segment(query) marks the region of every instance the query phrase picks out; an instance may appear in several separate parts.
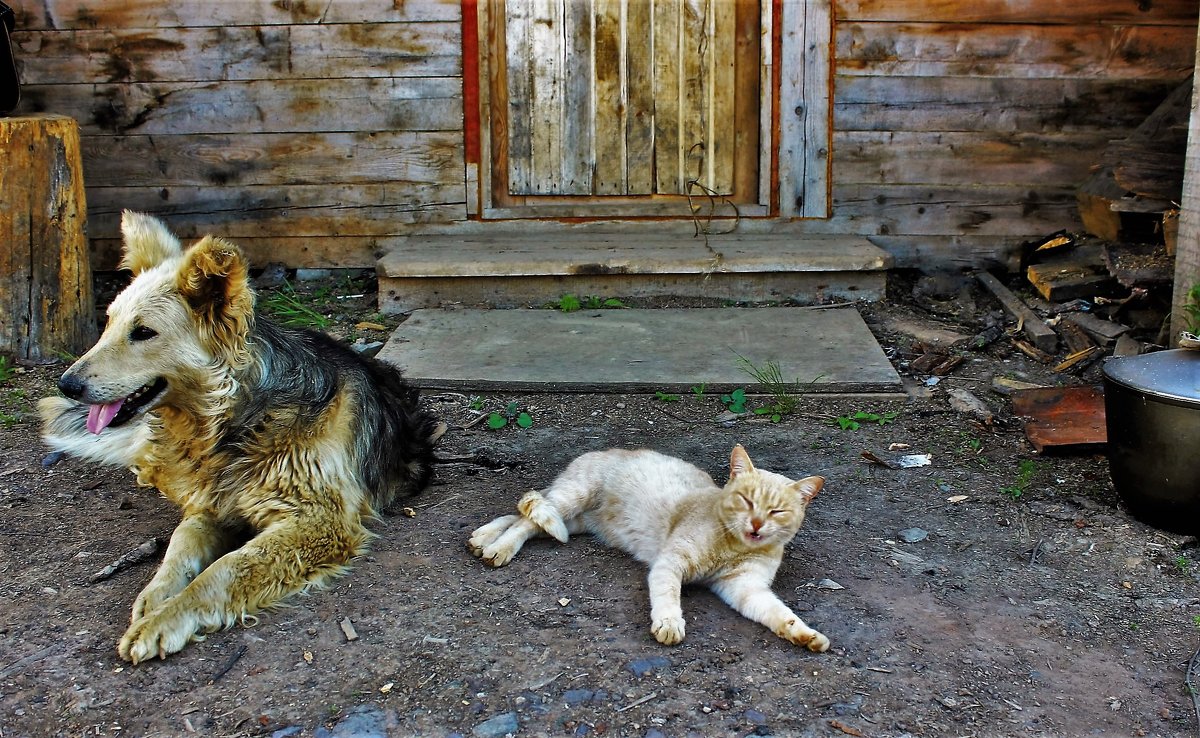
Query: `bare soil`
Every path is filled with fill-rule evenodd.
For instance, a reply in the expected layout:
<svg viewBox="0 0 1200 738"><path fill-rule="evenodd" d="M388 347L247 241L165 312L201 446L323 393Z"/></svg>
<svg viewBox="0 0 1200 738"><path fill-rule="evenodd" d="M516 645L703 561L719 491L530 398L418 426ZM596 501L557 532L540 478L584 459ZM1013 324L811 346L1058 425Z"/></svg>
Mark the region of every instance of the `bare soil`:
<svg viewBox="0 0 1200 738"><path fill-rule="evenodd" d="M411 735L784 736L1193 736L1198 724L1185 677L1200 636L1200 558L1193 539L1157 531L1129 517L1116 499L1103 455L1035 456L1005 398L989 390L994 374L1053 384L1095 380L1054 374L1000 340L930 387L916 376L907 402L811 398L776 424L756 415L727 420L719 397L698 393L670 401L636 395L463 395L428 391L425 400L450 426L439 453L467 459L441 465L434 486L376 523L378 538L350 575L246 626L220 632L168 659L131 667L115 651L137 591L149 580L156 558L89 585L88 576L149 539L168 540L178 513L155 492L137 488L131 474L64 460L46 466L32 407L37 398L52 391L63 365L27 367L0 385L0 508L0 736L407 736ZM677 647L662 647L651 637L643 568L588 539L531 543L509 566L493 571L464 548L470 530L511 508L524 490L545 484L575 455L591 448L648 446L691 460L722 479L731 445L742 442L758 465L790 475L821 474L828 480L776 578L775 590L834 644L826 654L812 654L739 617L706 590L686 590L687 640ZM974 334L995 309L982 294L939 302L903 280L887 302L860 308L902 373L913 355L912 340L885 327L898 316ZM329 330L349 339L377 340L386 333L354 323L375 317L371 281L335 279L303 290L333 321ZM896 470L864 462L862 451L883 452L897 442L933 456L930 466ZM948 407L945 388L968 388L997 413L990 425ZM533 427L490 429L480 418L513 402L532 416ZM899 413L893 422L842 430L836 420L857 411ZM341 625L347 618L358 638L350 641Z"/></svg>

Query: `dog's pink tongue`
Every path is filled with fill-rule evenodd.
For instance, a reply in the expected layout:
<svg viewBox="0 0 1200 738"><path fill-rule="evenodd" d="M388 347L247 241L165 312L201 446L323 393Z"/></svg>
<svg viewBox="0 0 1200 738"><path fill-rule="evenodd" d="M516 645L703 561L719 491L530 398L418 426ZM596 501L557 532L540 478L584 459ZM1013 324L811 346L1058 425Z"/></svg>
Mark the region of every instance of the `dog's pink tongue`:
<svg viewBox="0 0 1200 738"><path fill-rule="evenodd" d="M90 405L86 426L87 430L94 434L98 434L112 422L123 404L124 400L118 400L111 403L99 405Z"/></svg>

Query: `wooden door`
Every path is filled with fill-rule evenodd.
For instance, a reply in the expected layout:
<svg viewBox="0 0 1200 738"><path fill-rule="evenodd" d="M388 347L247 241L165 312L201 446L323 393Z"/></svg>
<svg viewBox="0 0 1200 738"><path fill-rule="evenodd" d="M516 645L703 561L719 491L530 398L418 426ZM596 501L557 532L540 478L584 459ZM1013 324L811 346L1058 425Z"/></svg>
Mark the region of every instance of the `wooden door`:
<svg viewBox="0 0 1200 738"><path fill-rule="evenodd" d="M498 217L574 216L603 217L647 215L693 217L697 199L729 205L721 215L765 214L769 205L765 176L772 162L759 145L771 97L764 95L762 39L770 24L771 4L748 0L492 0L487 3L488 23L483 32L487 122L482 133L490 152L481 171L486 206Z"/></svg>

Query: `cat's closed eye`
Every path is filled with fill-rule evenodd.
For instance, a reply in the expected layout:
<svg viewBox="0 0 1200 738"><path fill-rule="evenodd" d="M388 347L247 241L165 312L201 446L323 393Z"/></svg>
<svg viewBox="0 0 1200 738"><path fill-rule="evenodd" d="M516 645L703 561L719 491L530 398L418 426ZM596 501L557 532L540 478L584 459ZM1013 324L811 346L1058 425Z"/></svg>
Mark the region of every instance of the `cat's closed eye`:
<svg viewBox="0 0 1200 738"><path fill-rule="evenodd" d="M789 513L789 511L785 509L774 509L769 511L769 516L777 516Z"/></svg>
<svg viewBox="0 0 1200 738"><path fill-rule="evenodd" d="M755 506L754 505L753 501L744 495L740 494L738 496L744 501L748 510L753 510Z"/></svg>

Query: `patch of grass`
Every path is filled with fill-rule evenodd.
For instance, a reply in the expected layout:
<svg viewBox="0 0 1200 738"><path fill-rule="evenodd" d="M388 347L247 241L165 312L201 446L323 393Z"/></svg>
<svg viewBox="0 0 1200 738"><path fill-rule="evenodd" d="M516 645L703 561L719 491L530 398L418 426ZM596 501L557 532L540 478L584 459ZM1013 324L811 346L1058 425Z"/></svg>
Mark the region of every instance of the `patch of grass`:
<svg viewBox="0 0 1200 738"><path fill-rule="evenodd" d="M584 309L614 309L627 307L619 298L605 298L601 296L589 295L581 297L570 293L566 293L559 297L556 301L549 303L548 307L560 310L562 312L572 312Z"/></svg>
<svg viewBox="0 0 1200 738"><path fill-rule="evenodd" d="M8 381L14 377L16 373L16 368L10 361L8 357L0 355L0 384Z"/></svg>
<svg viewBox="0 0 1200 738"><path fill-rule="evenodd" d="M598 296L585 296L582 302L583 309L614 309L625 308L627 307L619 298L605 298Z"/></svg>
<svg viewBox="0 0 1200 738"><path fill-rule="evenodd" d="M655 398L663 402L676 402L680 400L680 396L677 394L671 394L660 391L655 391Z"/></svg>
<svg viewBox="0 0 1200 738"><path fill-rule="evenodd" d="M20 422L21 420L19 416L0 411L0 426L8 428Z"/></svg>
<svg viewBox="0 0 1200 738"><path fill-rule="evenodd" d="M1200 615L1195 615L1197 616L1193 616L1192 621L1197 627L1200 627Z"/></svg>
<svg viewBox="0 0 1200 738"><path fill-rule="evenodd" d="M1200 283L1195 283L1188 291L1182 308L1187 331L1193 334L1200 334Z"/></svg>
<svg viewBox="0 0 1200 738"><path fill-rule="evenodd" d="M1186 574L1190 572L1192 563L1188 557L1184 555L1180 555L1175 560L1175 564L1177 568L1181 573Z"/></svg>
<svg viewBox="0 0 1200 738"><path fill-rule="evenodd" d="M284 326L309 328L322 330L329 326L330 320L306 303L304 298L296 292L289 282L285 282L279 289L261 296L258 301L258 306L273 317Z"/></svg>
<svg viewBox="0 0 1200 738"><path fill-rule="evenodd" d="M479 411L483 409L485 402L483 398L479 396L471 396L468 401L468 408L475 411Z"/></svg>
<svg viewBox="0 0 1200 738"><path fill-rule="evenodd" d="M702 383L698 385L693 385L690 389L694 396L698 398L703 398L705 394L706 387L706 383Z"/></svg>
<svg viewBox="0 0 1200 738"><path fill-rule="evenodd" d="M882 426L892 423L900 415L899 411L889 411L881 414L864 411L857 411L851 414L843 416L839 416L833 421L843 430L858 430L865 423L874 423Z"/></svg>
<svg viewBox="0 0 1200 738"><path fill-rule="evenodd" d="M755 414L768 415L773 422L779 422L783 416L794 412L798 404L799 381L786 382L783 377L779 364L773 361L767 361L760 367L745 357L735 352L739 369L750 376L770 395L771 401L767 406L755 409Z"/></svg>
<svg viewBox="0 0 1200 738"><path fill-rule="evenodd" d="M493 411L488 417L486 422L488 427L494 430L498 430L506 426L511 422L515 423L519 428L530 428L533 424L533 418L529 413L519 410L519 405L515 402L509 402L502 411Z"/></svg>
<svg viewBox="0 0 1200 738"><path fill-rule="evenodd" d="M977 454L981 452L983 444L982 439L964 431L961 435L963 443L963 452Z"/></svg>
<svg viewBox="0 0 1200 738"><path fill-rule="evenodd" d="M1034 461L1027 459L1022 459L1019 463L1016 477L1013 484L1000 488L1000 492L1009 496L1015 500L1019 498L1024 494L1037 471L1037 466Z"/></svg>

